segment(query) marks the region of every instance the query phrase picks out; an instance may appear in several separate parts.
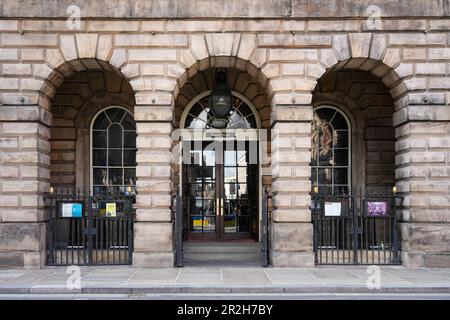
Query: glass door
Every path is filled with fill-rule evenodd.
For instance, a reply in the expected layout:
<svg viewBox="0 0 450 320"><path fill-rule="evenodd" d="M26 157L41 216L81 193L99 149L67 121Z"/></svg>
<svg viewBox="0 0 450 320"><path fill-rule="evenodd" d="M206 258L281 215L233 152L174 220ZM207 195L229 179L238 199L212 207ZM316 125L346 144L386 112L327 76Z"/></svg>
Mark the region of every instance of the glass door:
<svg viewBox="0 0 450 320"><path fill-rule="evenodd" d="M189 229L189 235L194 237L200 235L205 238L213 238L217 240L222 240L240 238L247 238L258 234L258 188L259 184L258 177L257 152L253 160L250 152L251 146L256 146L257 142L248 141L242 142L218 142L185 142L184 148L189 148L190 162L183 167L186 172L184 185L186 202L185 213L188 222L185 226Z"/></svg>

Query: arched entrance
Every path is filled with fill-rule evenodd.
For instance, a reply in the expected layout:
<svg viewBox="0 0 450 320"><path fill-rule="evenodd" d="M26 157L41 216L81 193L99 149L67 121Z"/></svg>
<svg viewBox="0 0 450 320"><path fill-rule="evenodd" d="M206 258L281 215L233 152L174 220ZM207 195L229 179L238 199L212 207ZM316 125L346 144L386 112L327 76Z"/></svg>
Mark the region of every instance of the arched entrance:
<svg viewBox="0 0 450 320"><path fill-rule="evenodd" d="M228 240L233 239L250 239L259 240L259 185L258 132L261 122L255 108L247 98L236 92L232 92L233 99L226 127L222 129L213 128L214 117L211 113L209 102L211 91L207 91L194 98L185 110L181 119L181 126L187 132L183 136L183 158L182 191L184 198L185 239L194 239Z"/></svg>
<svg viewBox="0 0 450 320"><path fill-rule="evenodd" d="M177 251L184 247L184 255L182 259L184 265L215 265L256 266L261 264L261 240L262 190L271 183L271 179L264 179L264 168L270 168L270 163L265 163L260 151L267 141L266 129L270 116L270 102L266 95L266 89L259 81L248 73L237 68L207 68L188 79L180 91L175 104L175 122L180 129L180 141L178 145L182 151L180 159L173 171L178 172L173 182L182 201L182 241L177 241ZM218 116L213 101L217 87L217 72L226 73L230 100L230 106L225 115Z"/></svg>
<svg viewBox="0 0 450 320"><path fill-rule="evenodd" d="M128 80L113 66L101 60L80 59L65 64L53 72L60 77L59 85L54 85L50 107L53 118L50 141L50 190L46 197L46 212L48 216L48 228L46 265L98 265L131 264L133 248L133 205L135 201L136 175L136 125L133 114L135 101L134 93ZM64 77L61 70L70 70Z"/></svg>
<svg viewBox="0 0 450 320"><path fill-rule="evenodd" d="M397 210L401 203L401 196L396 193L395 182L395 139L393 123L394 105L393 98L381 79L366 71L351 68L342 70L330 70L321 77L313 93L314 116L312 123L311 172L312 200L312 213L314 229L314 242L315 264L400 264L400 245Z"/></svg>

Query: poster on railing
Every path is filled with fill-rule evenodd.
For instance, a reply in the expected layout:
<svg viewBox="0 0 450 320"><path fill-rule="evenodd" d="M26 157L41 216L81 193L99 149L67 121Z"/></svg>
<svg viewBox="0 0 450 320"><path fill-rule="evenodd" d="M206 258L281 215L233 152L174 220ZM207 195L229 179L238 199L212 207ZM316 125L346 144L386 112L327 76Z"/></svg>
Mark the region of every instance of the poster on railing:
<svg viewBox="0 0 450 320"><path fill-rule="evenodd" d="M116 217L116 204L115 202L113 203L106 203L106 216L109 217Z"/></svg>
<svg viewBox="0 0 450 320"><path fill-rule="evenodd" d="M370 216L386 216L387 214L387 202L381 202L377 201L379 202L367 202L367 214Z"/></svg>
<svg viewBox="0 0 450 320"><path fill-rule="evenodd" d="M341 216L341 214L342 206L340 202L326 202L325 205L325 216Z"/></svg>
<svg viewBox="0 0 450 320"><path fill-rule="evenodd" d="M62 217L67 218L81 218L82 216L82 204L80 203L62 203Z"/></svg>

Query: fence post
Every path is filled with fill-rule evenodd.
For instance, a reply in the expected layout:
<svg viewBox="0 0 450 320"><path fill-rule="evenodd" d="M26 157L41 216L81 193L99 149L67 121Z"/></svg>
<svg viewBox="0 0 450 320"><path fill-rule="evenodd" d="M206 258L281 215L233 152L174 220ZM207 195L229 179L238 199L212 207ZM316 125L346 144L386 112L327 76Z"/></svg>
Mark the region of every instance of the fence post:
<svg viewBox="0 0 450 320"><path fill-rule="evenodd" d="M313 248L315 264L319 263L318 262L318 238L319 234L318 225L318 206L319 200L317 192L315 192L316 190L313 192L312 199L312 204L313 204L311 221L313 225Z"/></svg>
<svg viewBox="0 0 450 320"><path fill-rule="evenodd" d="M359 227L359 223L358 216L359 218L358 209L362 209L356 207L355 194L350 194L352 195L349 195L352 208L352 213L353 243L353 262L355 265L358 264L358 247ZM363 197L361 193L358 197L359 200Z"/></svg>
<svg viewBox="0 0 450 320"><path fill-rule="evenodd" d="M399 240L397 226L397 197L401 202L403 198L395 193L394 192L393 199L393 249L393 263L398 264L400 264L399 249Z"/></svg>
<svg viewBox="0 0 450 320"><path fill-rule="evenodd" d="M132 263L133 245L133 222L134 224L133 217L133 198L130 194L126 196L127 210L127 231L128 259L128 263L130 264Z"/></svg>
<svg viewBox="0 0 450 320"><path fill-rule="evenodd" d="M182 211L182 200L181 195L177 194L176 199L176 211L175 215L176 237L176 266L178 267L182 267L183 265L183 243L182 234L183 230Z"/></svg>
<svg viewBox="0 0 450 320"><path fill-rule="evenodd" d="M93 218L93 200L91 196L88 196L88 219L87 223L88 249L88 255L87 264L90 265L92 264L93 256L93 228L92 222ZM81 218L84 219L84 213Z"/></svg>
<svg viewBox="0 0 450 320"><path fill-rule="evenodd" d="M48 229L47 242L48 244L46 248L47 252L46 259L47 257L47 261L46 261L48 265L53 265L54 263L55 245L55 241L54 237L55 235L54 230L54 226L53 224L55 223L53 217L54 203L53 199L50 194L45 197L46 209L47 213L49 214L48 219L49 217Z"/></svg>
<svg viewBox="0 0 450 320"><path fill-rule="evenodd" d="M269 265L268 252L268 204L269 196L267 188L264 192L262 207L262 234L261 243L262 263L263 267L267 267Z"/></svg>

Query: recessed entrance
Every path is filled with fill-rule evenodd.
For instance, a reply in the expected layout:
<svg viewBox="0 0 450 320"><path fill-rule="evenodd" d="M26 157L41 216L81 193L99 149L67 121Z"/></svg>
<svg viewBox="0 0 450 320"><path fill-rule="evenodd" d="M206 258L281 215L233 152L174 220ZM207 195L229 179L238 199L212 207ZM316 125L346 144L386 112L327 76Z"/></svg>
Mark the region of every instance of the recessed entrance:
<svg viewBox="0 0 450 320"><path fill-rule="evenodd" d="M186 239L222 240L243 239L252 238L258 242L258 193L259 180L257 158L257 141L244 141L232 140L230 141L192 141L184 142L184 149L189 158L183 168L185 208L185 228L188 232Z"/></svg>

